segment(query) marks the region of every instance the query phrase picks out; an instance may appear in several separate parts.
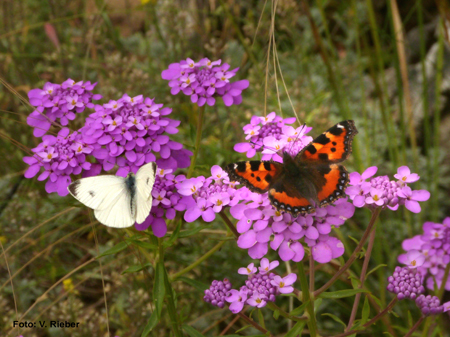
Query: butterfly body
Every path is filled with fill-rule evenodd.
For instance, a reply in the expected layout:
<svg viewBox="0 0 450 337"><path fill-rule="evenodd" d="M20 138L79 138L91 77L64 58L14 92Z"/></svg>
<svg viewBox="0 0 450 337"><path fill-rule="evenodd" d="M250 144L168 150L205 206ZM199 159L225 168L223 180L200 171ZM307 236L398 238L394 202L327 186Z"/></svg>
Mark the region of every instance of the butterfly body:
<svg viewBox="0 0 450 337"><path fill-rule="evenodd" d="M136 223L140 224L145 221L151 210L152 206L152 191L156 173L156 163L148 163L140 168L136 174L130 173L125 177L108 175L91 177L80 179L69 185L68 190L77 200L94 210L94 214L98 221L103 224L110 227L123 228L129 227Z"/></svg>
<svg viewBox="0 0 450 337"><path fill-rule="evenodd" d="M272 161L251 161L229 164L225 169L232 180L238 181L248 187L252 192L261 193L268 192L272 205L280 211L285 211L294 215L314 212L316 207L321 207L333 202L337 199L345 196L344 192L349 180L347 171L344 166L338 164L347 158L351 152L352 139L357 132L354 122L349 120L338 123L315 139L293 158L288 152L283 152L283 163Z"/></svg>

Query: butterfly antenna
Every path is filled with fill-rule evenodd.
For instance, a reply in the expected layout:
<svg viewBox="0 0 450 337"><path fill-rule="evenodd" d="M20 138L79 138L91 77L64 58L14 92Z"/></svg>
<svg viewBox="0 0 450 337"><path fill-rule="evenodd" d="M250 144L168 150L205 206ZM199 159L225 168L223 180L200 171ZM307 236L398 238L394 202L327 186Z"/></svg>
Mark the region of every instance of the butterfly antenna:
<svg viewBox="0 0 450 337"><path fill-rule="evenodd" d="M297 133L297 134L294 140L290 142L291 144L290 143L289 153L290 151L298 139L299 139L300 135L302 132L306 127L306 123L304 123L301 127L300 131L298 132Z"/></svg>

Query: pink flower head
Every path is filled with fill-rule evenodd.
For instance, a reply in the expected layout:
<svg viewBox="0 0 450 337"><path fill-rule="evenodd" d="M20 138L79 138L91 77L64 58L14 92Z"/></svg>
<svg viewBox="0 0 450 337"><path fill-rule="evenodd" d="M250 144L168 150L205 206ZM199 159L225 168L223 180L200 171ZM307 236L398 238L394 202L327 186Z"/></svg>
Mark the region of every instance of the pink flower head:
<svg viewBox="0 0 450 337"><path fill-rule="evenodd" d="M423 265L425 261L425 257L422 253L417 250L411 250L407 252L406 256L406 260L404 263L409 266L409 268L413 269L419 267Z"/></svg>
<svg viewBox="0 0 450 337"><path fill-rule="evenodd" d="M231 303L229 307L230 311L235 314L240 312L243 308L248 296L246 291L242 288L240 291L233 289L231 289L227 295L225 299L227 302Z"/></svg>
<svg viewBox="0 0 450 337"><path fill-rule="evenodd" d="M419 205L418 201L427 201L430 197L430 192L429 192L425 190L414 190L413 192L409 186L404 186L398 193L399 196L406 199L405 203L405 207L409 210L414 213L419 213L421 210L420 203Z"/></svg>
<svg viewBox="0 0 450 337"><path fill-rule="evenodd" d="M279 265L279 262L275 260L276 261L270 262L267 258L263 258L260 262L260 266L259 268L260 274L266 274L271 270L275 268Z"/></svg>
<svg viewBox="0 0 450 337"><path fill-rule="evenodd" d="M267 302L267 296L263 294L260 294L256 292L253 293L253 294L247 301L248 304L254 307L260 308L265 306Z"/></svg>
<svg viewBox="0 0 450 337"><path fill-rule="evenodd" d="M284 294L292 293L294 289L291 285L297 280L297 275L293 273L290 274L283 278L277 275L274 278L271 282L271 284L277 287L278 287L279 291Z"/></svg>
<svg viewBox="0 0 450 337"><path fill-rule="evenodd" d="M244 267L238 269L238 273L242 275L250 275L248 276L255 274L257 272L257 268L254 265L254 263L250 263L246 268L242 268Z"/></svg>
<svg viewBox="0 0 450 337"><path fill-rule="evenodd" d="M418 181L420 179L419 175L415 173L411 173L410 169L406 166L402 166L398 168L397 172L398 173L393 176L396 178L403 184L406 183L410 183Z"/></svg>
<svg viewBox="0 0 450 337"><path fill-rule="evenodd" d="M385 202L383 196L384 198L384 191L375 188L371 188L370 192L370 196L368 196L365 200L366 204L375 204L378 206L383 206Z"/></svg>
<svg viewBox="0 0 450 337"><path fill-rule="evenodd" d="M356 185L361 183L365 181L369 178L375 175L378 169L376 166L373 166L368 168L361 174L357 173L359 172L354 172L350 173L349 178L350 176L350 185Z"/></svg>

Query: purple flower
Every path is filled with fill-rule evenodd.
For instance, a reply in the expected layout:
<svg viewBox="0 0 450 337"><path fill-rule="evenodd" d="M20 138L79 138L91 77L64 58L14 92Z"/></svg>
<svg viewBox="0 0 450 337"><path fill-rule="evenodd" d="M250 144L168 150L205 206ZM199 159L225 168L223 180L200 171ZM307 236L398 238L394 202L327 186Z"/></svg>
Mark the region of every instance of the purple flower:
<svg viewBox="0 0 450 337"><path fill-rule="evenodd" d="M259 268L260 274L266 274L271 270L275 268L279 265L279 262L275 260L276 261L270 262L267 258L263 258L260 262L260 266Z"/></svg>
<svg viewBox="0 0 450 337"><path fill-rule="evenodd" d="M399 262L410 265L415 263L415 268L426 280L426 286L430 289L434 289L435 282L438 288L441 287L445 273L445 269L450 261L450 217L444 219L443 223L425 222L423 226L423 234L404 240L401 247L406 250L406 254L401 254L398 258ZM445 290L450 290L450 279L446 279Z"/></svg>
<svg viewBox="0 0 450 337"><path fill-rule="evenodd" d="M239 290L231 289L227 294L226 298L225 299L227 302L231 303L229 307L230 311L235 314L240 312L243 308L247 299L247 291L244 289Z"/></svg>
<svg viewBox="0 0 450 337"><path fill-rule="evenodd" d="M296 281L297 277L297 275L293 273L290 274L283 278L277 275L274 278L271 282L271 284L277 287L278 287L279 292L285 294L291 293L293 292L293 288L291 285Z"/></svg>
<svg viewBox="0 0 450 337"><path fill-rule="evenodd" d="M411 269L408 267L404 267L402 268L397 266L394 271L393 275L388 278L388 283L387 290L393 293L397 294L398 299L401 300L405 298L415 299L419 295L424 293L425 289L422 284L423 284L423 276L415 269Z"/></svg>
<svg viewBox="0 0 450 337"><path fill-rule="evenodd" d="M248 304L254 307L260 308L265 306L267 302L267 298L265 295L254 292L252 296L247 300L247 304Z"/></svg>
<svg viewBox="0 0 450 337"><path fill-rule="evenodd" d="M394 175L395 178L399 180L403 183L410 183L418 181L420 178L418 174L414 173L411 174L411 173L410 169L406 166L402 166L398 168L397 172L398 173Z"/></svg>
<svg viewBox="0 0 450 337"><path fill-rule="evenodd" d="M189 58L178 63L170 64L168 69L164 70L161 75L164 80L168 80L172 95L177 95L180 91L186 95L191 96L191 101L201 106L205 104L212 106L216 103L216 97L222 97L225 105L230 106L234 104L240 104L242 100L242 91L249 87L249 80L243 80L235 82L230 82L230 79L236 75L238 68L228 71L230 66L225 63L221 65L221 60L212 62L208 59L204 58L197 63Z"/></svg>
<svg viewBox="0 0 450 337"><path fill-rule="evenodd" d="M406 255L406 259L405 264L407 264L409 268L413 268L412 269L422 266L425 260L425 256L420 252L416 250L410 250Z"/></svg>
<svg viewBox="0 0 450 337"><path fill-rule="evenodd" d="M412 191L410 187L405 183L418 181L419 177L417 174L411 174L409 169L405 166L400 167L395 177L401 179L398 181L390 181L387 176L380 176L372 178L369 183L365 181L376 173L377 167L369 167L362 175L356 172L350 173L350 187L346 188L346 193L350 198L356 207L367 207L373 209L377 207L386 208L393 210L397 210L400 205L404 205L409 210L415 213L419 213L421 209L418 201L425 201L429 199L429 192L424 190Z"/></svg>
<svg viewBox="0 0 450 337"><path fill-rule="evenodd" d="M254 263L250 263L246 268L239 268L238 273L242 275L252 275L256 273L258 269L255 266L254 268Z"/></svg>
<svg viewBox="0 0 450 337"><path fill-rule="evenodd" d="M205 290L203 299L204 301L220 308L224 308L226 297L227 299L227 294L230 290L232 286L228 279L224 279L223 281L214 280L211 285L209 289Z"/></svg>
<svg viewBox="0 0 450 337"><path fill-rule="evenodd" d="M98 100L103 96L91 93L97 83L92 84L89 82L82 82L75 83L75 81L69 79L60 85L47 82L42 89L32 89L28 94L30 104L37 108L27 118L27 123L35 129L33 133L35 137L42 137L50 128L52 123L64 125L63 126L67 125L69 120L75 119L75 113L79 113L83 112L85 108L94 108L93 100Z"/></svg>
<svg viewBox="0 0 450 337"><path fill-rule="evenodd" d="M416 298L416 303L419 308L423 314L423 315L427 316L432 315L436 315L442 313L444 310L444 306L440 305L440 301L438 297L429 295L425 296L426 295L421 295Z"/></svg>
<svg viewBox="0 0 450 337"><path fill-rule="evenodd" d="M409 210L414 213L419 213L421 210L420 203L419 205L418 201L426 201L430 198L430 194L428 191L424 190L418 190L412 191L410 187L409 186L405 186L398 192L398 196L399 196L406 199L405 202L405 207Z"/></svg>

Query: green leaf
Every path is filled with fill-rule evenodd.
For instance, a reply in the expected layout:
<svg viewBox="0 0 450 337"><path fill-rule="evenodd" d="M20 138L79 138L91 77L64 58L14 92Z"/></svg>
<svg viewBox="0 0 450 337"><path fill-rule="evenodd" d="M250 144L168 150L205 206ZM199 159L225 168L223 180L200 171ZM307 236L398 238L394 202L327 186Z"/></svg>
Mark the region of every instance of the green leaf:
<svg viewBox="0 0 450 337"><path fill-rule="evenodd" d="M300 335L301 336L303 329L306 324L306 321L300 321L295 324L290 331L289 330L285 336L286 337L296 337Z"/></svg>
<svg viewBox="0 0 450 337"><path fill-rule="evenodd" d="M122 275L128 273L135 273L140 271L152 265L150 262L145 263L147 264L141 265L134 265L129 267L121 273Z"/></svg>
<svg viewBox="0 0 450 337"><path fill-rule="evenodd" d="M360 279L353 276L350 276L349 278L352 284L352 287L355 289L359 288L361 284L361 281L359 280Z"/></svg>
<svg viewBox="0 0 450 337"><path fill-rule="evenodd" d="M101 254L96 257L97 258L115 254L124 250L128 247L128 246L127 242L123 241L113 247L107 250Z"/></svg>
<svg viewBox="0 0 450 337"><path fill-rule="evenodd" d="M202 334L194 328L190 326L186 325L183 325L182 327L187 333L190 337L204 337L204 335Z"/></svg>
<svg viewBox="0 0 450 337"><path fill-rule="evenodd" d="M363 307L361 321L361 325L365 324L368 320L370 313L370 307L368 299L368 298L366 295Z"/></svg>
<svg viewBox="0 0 450 337"><path fill-rule="evenodd" d="M380 299L375 296L371 293L369 296L375 301L380 308L382 307L382 303Z"/></svg>
<svg viewBox="0 0 450 337"><path fill-rule="evenodd" d="M248 328L252 327L252 325L247 325L245 326L244 326L240 329L235 332L238 333Z"/></svg>
<svg viewBox="0 0 450 337"><path fill-rule="evenodd" d="M158 248L157 246L148 242L144 241L129 239L127 239L127 243L128 242L137 246L150 250L157 250Z"/></svg>
<svg viewBox="0 0 450 337"><path fill-rule="evenodd" d="M369 320L370 312L369 298L366 296L364 303L363 310L361 318L361 325L363 325Z"/></svg>
<svg viewBox="0 0 450 337"><path fill-rule="evenodd" d="M304 312L306 307L310 301L309 300L305 302L300 306L296 308L289 313L292 316L300 316Z"/></svg>
<svg viewBox="0 0 450 337"><path fill-rule="evenodd" d="M180 220L174 231L168 240L163 243L163 247L167 248L168 247L172 246L178 238L178 236L179 236L182 223L182 221Z"/></svg>
<svg viewBox="0 0 450 337"><path fill-rule="evenodd" d="M165 285L164 281L165 273L163 261L159 261L156 266L155 277L153 291L153 297L156 310L158 317L160 317L164 300L165 294Z"/></svg>
<svg viewBox="0 0 450 337"><path fill-rule="evenodd" d="M346 290L342 290L333 292L324 292L319 295L318 298L322 298L335 299L343 298L353 296L358 293L367 293L370 291L363 289L350 289Z"/></svg>
<svg viewBox="0 0 450 337"><path fill-rule="evenodd" d="M274 311L273 316L275 320L279 320L278 319L280 315L280 311L278 309Z"/></svg>
<svg viewBox="0 0 450 337"><path fill-rule="evenodd" d="M148 322L143 331L141 335L141 337L145 337L148 336L148 335L157 324L159 321L156 311L153 311L153 312L150 317Z"/></svg>
<svg viewBox="0 0 450 337"><path fill-rule="evenodd" d="M176 281L181 281L186 283L190 285L198 290L202 292L205 292L203 291L209 288L209 286L208 285L204 283L187 277L182 276L178 278L177 277Z"/></svg>
<svg viewBox="0 0 450 337"><path fill-rule="evenodd" d="M196 234L203 229L211 227L209 226L200 226L193 229L184 231L183 231L179 233L178 238L182 238L189 237Z"/></svg>
<svg viewBox="0 0 450 337"><path fill-rule="evenodd" d="M264 329L265 327L265 323L263 315L261 310L259 309L257 310L259 323Z"/></svg>
<svg viewBox="0 0 450 337"><path fill-rule="evenodd" d="M344 326L344 328L346 328L346 324L336 316L332 314L328 313L324 313L324 314L321 315L323 316L327 316L331 318L338 323Z"/></svg>
<svg viewBox="0 0 450 337"><path fill-rule="evenodd" d="M380 268L388 266L385 264L379 264L379 265L375 267L366 274L366 278L372 273L376 271L376 270Z"/></svg>
<svg viewBox="0 0 450 337"><path fill-rule="evenodd" d="M315 298L314 305L314 312L317 312L318 311L323 300L322 298L317 298L316 300Z"/></svg>

